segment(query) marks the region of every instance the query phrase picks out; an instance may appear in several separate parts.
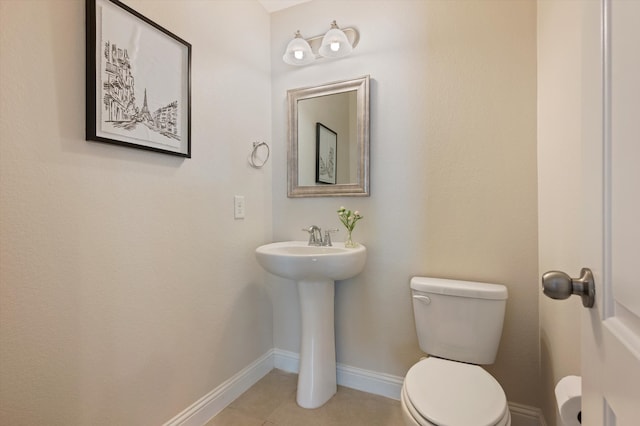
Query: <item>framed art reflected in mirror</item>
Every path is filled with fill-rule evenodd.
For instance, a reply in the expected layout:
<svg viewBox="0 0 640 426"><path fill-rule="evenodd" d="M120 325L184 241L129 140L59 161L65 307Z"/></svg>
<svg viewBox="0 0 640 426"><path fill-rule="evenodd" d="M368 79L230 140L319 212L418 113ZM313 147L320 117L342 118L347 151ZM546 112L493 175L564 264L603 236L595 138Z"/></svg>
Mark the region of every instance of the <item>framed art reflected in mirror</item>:
<svg viewBox="0 0 640 426"><path fill-rule="evenodd" d="M320 123L316 123L316 183L336 184L337 178L337 133Z"/></svg>

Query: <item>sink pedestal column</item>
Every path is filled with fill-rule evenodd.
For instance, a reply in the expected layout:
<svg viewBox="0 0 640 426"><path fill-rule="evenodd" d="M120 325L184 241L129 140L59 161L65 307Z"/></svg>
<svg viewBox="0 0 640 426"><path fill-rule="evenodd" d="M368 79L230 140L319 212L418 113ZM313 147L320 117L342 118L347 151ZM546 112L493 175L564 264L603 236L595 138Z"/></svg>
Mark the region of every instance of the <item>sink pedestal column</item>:
<svg viewBox="0 0 640 426"><path fill-rule="evenodd" d="M334 300L335 284L333 280L320 278L318 279L297 281L301 316L301 337L300 364L297 391L297 404L304 408L316 408L322 406L337 392L335 345L334 314Z"/></svg>

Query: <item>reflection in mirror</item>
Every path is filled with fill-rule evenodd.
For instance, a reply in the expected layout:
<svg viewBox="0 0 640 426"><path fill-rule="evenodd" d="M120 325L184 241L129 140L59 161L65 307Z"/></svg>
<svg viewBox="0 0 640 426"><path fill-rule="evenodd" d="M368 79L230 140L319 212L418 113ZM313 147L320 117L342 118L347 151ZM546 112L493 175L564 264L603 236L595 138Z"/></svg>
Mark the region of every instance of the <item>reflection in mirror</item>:
<svg viewBox="0 0 640 426"><path fill-rule="evenodd" d="M288 197L347 196L369 196L369 75L361 78L288 91L289 115L288 190Z"/></svg>
<svg viewBox="0 0 640 426"><path fill-rule="evenodd" d="M334 184L338 183L337 172L337 133L320 123L316 123L316 177L315 182L319 183ZM346 159L341 157L341 164L344 163L348 164L348 158Z"/></svg>

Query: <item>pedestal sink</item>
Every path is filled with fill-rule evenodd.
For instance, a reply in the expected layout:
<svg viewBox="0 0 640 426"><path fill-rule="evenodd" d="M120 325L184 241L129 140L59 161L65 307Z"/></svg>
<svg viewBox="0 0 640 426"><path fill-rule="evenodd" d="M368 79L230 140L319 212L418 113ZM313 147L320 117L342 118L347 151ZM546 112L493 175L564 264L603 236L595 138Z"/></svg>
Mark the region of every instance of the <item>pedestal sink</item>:
<svg viewBox="0 0 640 426"><path fill-rule="evenodd" d="M331 247L308 246L305 241L291 241L267 244L256 248L256 258L264 269L271 273L297 282L301 316L301 332L300 365L297 392L297 404L304 408L317 408L327 402L337 391L336 372L334 318L334 281L347 279L361 273L366 260L366 248L361 245L355 248L345 248L343 243L336 243Z"/></svg>

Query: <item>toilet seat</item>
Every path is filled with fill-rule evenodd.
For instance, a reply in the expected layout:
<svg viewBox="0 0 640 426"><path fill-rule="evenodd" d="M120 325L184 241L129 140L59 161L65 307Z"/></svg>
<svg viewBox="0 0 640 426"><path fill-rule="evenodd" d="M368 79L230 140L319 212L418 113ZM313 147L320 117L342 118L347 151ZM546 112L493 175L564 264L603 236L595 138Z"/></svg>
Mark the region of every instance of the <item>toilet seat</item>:
<svg viewBox="0 0 640 426"><path fill-rule="evenodd" d="M492 376L479 366L431 357L418 362L407 372L402 391L402 400L404 407L419 425L460 426L494 426L510 424L510 416L505 395L500 385Z"/></svg>

